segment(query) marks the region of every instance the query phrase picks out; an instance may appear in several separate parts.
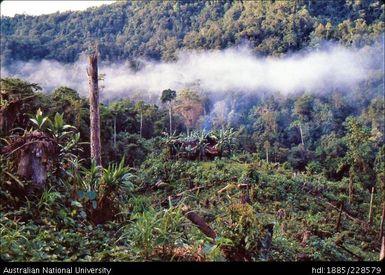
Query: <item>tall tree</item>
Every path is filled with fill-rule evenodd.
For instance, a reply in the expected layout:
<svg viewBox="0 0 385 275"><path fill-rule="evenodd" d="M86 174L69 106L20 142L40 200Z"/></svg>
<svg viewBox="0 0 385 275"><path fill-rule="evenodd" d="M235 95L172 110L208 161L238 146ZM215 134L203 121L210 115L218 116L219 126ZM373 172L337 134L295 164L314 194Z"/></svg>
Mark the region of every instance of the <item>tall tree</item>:
<svg viewBox="0 0 385 275"><path fill-rule="evenodd" d="M78 92L70 88L62 86L63 87L56 88L51 95L54 104L52 107L51 112L63 113L66 122L80 129L82 109L83 101L79 95Z"/></svg>
<svg viewBox="0 0 385 275"><path fill-rule="evenodd" d="M264 146L266 157L266 162L270 163L269 162L269 150L271 146L269 141L267 139L264 143L263 148Z"/></svg>
<svg viewBox="0 0 385 275"><path fill-rule="evenodd" d="M139 133L141 138L142 138L143 126L143 113L145 108L145 104L144 101L140 100L142 101L137 102L135 105L134 109L139 113L140 127Z"/></svg>
<svg viewBox="0 0 385 275"><path fill-rule="evenodd" d="M87 70L89 82L89 90L90 112L90 139L91 159L95 161L98 166L101 166L101 152L100 129L100 122L99 99L98 76L98 64L97 66L98 59L98 55L96 50L88 55L88 66Z"/></svg>
<svg viewBox="0 0 385 275"><path fill-rule="evenodd" d="M162 91L161 100L162 103L167 103L169 108L169 134L172 135L172 103L176 97L176 91L169 89L167 89Z"/></svg>
<svg viewBox="0 0 385 275"><path fill-rule="evenodd" d="M294 120L291 124L290 126L293 127L297 127L299 130L301 140L301 144L303 148L304 146L304 141L303 128L300 120Z"/></svg>
<svg viewBox="0 0 385 275"><path fill-rule="evenodd" d="M305 96L297 97L299 98L295 101L294 108L294 113L298 118L297 120L293 121L292 126L294 127L298 127L300 133L301 141L302 146L305 147L304 134L304 125L308 122L312 120L313 104L313 97L306 95Z"/></svg>
<svg viewBox="0 0 385 275"><path fill-rule="evenodd" d="M374 186L375 178L375 173L373 169L374 160L373 145L372 141L370 139L370 132L369 128L365 127L361 121L353 117L348 117L345 124L347 128L348 132L345 138L348 149L342 164L349 167L349 202L353 202L354 182L361 182L364 188L370 189Z"/></svg>
<svg viewBox="0 0 385 275"><path fill-rule="evenodd" d="M139 131L140 137L142 138L144 134L144 131L142 130L147 130L147 134L148 133L151 127L150 126L146 120L146 119L150 118L155 115L156 109L153 105L146 104L142 99L135 104L134 109L139 115L140 130ZM147 125L144 124L147 123Z"/></svg>
<svg viewBox="0 0 385 275"><path fill-rule="evenodd" d="M187 134L189 137L190 131L196 124L199 118L203 112L202 102L198 93L187 89L180 92L176 101L176 111L183 117L184 123L187 129Z"/></svg>
<svg viewBox="0 0 385 275"><path fill-rule="evenodd" d="M384 170L385 164L385 145L382 145L382 146L377 153L375 161L375 168L377 180L378 184L382 190L382 199L385 203L385 168Z"/></svg>

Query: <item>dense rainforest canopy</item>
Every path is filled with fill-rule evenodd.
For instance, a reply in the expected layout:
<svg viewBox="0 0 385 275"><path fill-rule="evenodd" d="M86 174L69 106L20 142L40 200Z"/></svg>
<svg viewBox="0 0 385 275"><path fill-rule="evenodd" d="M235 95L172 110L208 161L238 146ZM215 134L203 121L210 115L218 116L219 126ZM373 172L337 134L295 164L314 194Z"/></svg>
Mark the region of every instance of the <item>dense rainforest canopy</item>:
<svg viewBox="0 0 385 275"><path fill-rule="evenodd" d="M1 78L0 109L0 203L1 260L138 261L224 261L377 260L380 254L385 193L385 136L383 68L375 67L365 80L347 89L325 88L321 91L304 90L289 94L272 91L253 93L232 90L219 96L191 87L176 91L171 89L159 90L156 101L148 102L132 95L100 104L102 168L90 160L90 117L88 100L71 87L59 86L51 91L41 91L40 83L33 83L11 76ZM376 43L384 32L384 5L381 1L349 0L327 1L290 1L145 1L119 2L81 12L69 12L38 16L19 15L1 18L1 65L11 68L16 61L51 59L71 63L97 41L101 60L113 63L142 57L171 62L180 49L223 49L247 42L255 55L280 56L301 50L314 48L326 41L358 48Z"/></svg>
<svg viewBox="0 0 385 275"><path fill-rule="evenodd" d="M112 4L79 12L68 12L39 16L17 15L13 17L1 17L1 60L6 63L14 60L47 59L54 59L64 62L74 62L81 53L89 48L91 42L97 40L100 46L101 59L105 61L117 61L143 57L166 60L174 60L176 51L181 48L194 49L222 49L245 42L249 43L256 53L263 55L277 55L291 51L295 51L310 45L314 45L325 39L339 41L347 45L363 45L371 41L384 31L384 4L379 0L344 0L330 1L297 0L293 1L131 1L118 1Z"/></svg>

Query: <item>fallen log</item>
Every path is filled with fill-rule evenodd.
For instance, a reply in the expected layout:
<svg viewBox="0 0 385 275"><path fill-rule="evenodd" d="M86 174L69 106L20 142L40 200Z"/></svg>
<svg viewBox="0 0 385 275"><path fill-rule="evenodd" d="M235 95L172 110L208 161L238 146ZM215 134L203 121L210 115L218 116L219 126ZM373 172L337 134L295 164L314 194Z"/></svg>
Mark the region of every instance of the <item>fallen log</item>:
<svg viewBox="0 0 385 275"><path fill-rule="evenodd" d="M213 187L211 185L209 186L197 186L191 189L187 190L184 191L177 194L171 197L177 198L175 197L178 197L183 196L185 193L197 191L201 189Z"/></svg>
<svg viewBox="0 0 385 275"><path fill-rule="evenodd" d="M183 214L194 224L200 229L200 231L210 238L215 239L217 236L216 232L209 226L203 218L193 211L192 211L189 206L183 205L181 209Z"/></svg>
<svg viewBox="0 0 385 275"><path fill-rule="evenodd" d="M219 194L227 190L237 188L247 188L248 186L248 184L238 184L236 185L231 183L227 185L221 189L216 192L219 193Z"/></svg>
<svg viewBox="0 0 385 275"><path fill-rule="evenodd" d="M328 238L333 236L335 234L332 232L326 231L319 229L317 230L312 231L313 234L321 238Z"/></svg>
<svg viewBox="0 0 385 275"><path fill-rule="evenodd" d="M168 202L169 201L169 197L172 199L175 199L180 197L189 192L192 192L200 190L205 188L209 188L212 187L211 185L209 186L198 186L188 190L186 190L177 194L169 196L163 200L159 203L162 205Z"/></svg>
<svg viewBox="0 0 385 275"><path fill-rule="evenodd" d="M155 183L155 187L158 189L162 188L168 185L166 184L168 183L166 183L161 180L159 180L159 181Z"/></svg>
<svg viewBox="0 0 385 275"><path fill-rule="evenodd" d="M345 211L343 211L341 212L347 216L345 217L347 217L352 220L362 224L366 224L367 223L359 219L352 216ZM340 211L340 208L331 203L326 201L325 203L330 206L339 211Z"/></svg>
<svg viewBox="0 0 385 275"><path fill-rule="evenodd" d="M343 208L343 203L340 203L339 215L338 216L336 227L336 231L338 232L340 228L341 223L341 219Z"/></svg>
<svg viewBox="0 0 385 275"><path fill-rule="evenodd" d="M336 245L341 248L345 251L349 253L351 255L358 259L358 260L363 261L364 259L363 257L356 254L351 251L345 247L339 244Z"/></svg>

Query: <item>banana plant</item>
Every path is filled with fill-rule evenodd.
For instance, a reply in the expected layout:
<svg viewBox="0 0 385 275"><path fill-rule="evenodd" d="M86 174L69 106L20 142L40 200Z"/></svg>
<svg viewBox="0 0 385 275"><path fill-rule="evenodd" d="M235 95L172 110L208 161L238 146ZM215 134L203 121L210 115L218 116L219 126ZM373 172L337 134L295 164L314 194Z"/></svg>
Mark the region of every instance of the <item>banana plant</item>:
<svg viewBox="0 0 385 275"><path fill-rule="evenodd" d="M219 131L219 133L216 146L215 147L220 150L221 154L227 149L229 152L230 154L235 144L235 136L236 132L231 128L230 129L222 130Z"/></svg>
<svg viewBox="0 0 385 275"><path fill-rule="evenodd" d="M71 161L77 158L76 154L82 151L80 145L85 144L85 142L80 142L80 132L76 133L77 129L71 125L65 124L63 114L56 113L53 121L49 120L48 132L49 132L59 146L59 158L60 160L58 170L61 170L65 173L66 168Z"/></svg>
<svg viewBox="0 0 385 275"><path fill-rule="evenodd" d="M49 120L49 125L50 123L48 130L59 143L66 137L73 133L73 131L76 131L76 127L64 123L64 121L63 114L56 113L53 121Z"/></svg>
<svg viewBox="0 0 385 275"><path fill-rule="evenodd" d="M197 141L198 141L197 145L197 149L196 149L199 153L199 159L202 160L204 159L206 150L209 144L207 139L207 135L203 132L201 132L197 137Z"/></svg>
<svg viewBox="0 0 385 275"><path fill-rule="evenodd" d="M49 118L44 116L43 117L43 113L40 108L39 108L36 113L35 118L30 118L30 120L33 124L38 130L43 130L45 124L49 122Z"/></svg>
<svg viewBox="0 0 385 275"><path fill-rule="evenodd" d="M181 150L180 146L177 145L181 142L179 142L181 138L178 134L177 136L175 130L174 132L171 136L167 133L163 133L164 135L162 142L163 144L167 150L168 157L171 158L174 154L178 156Z"/></svg>
<svg viewBox="0 0 385 275"><path fill-rule="evenodd" d="M187 145L189 146L184 147L185 152L186 150L187 156L188 158L192 158L191 157L194 153L195 150L194 149L191 145Z"/></svg>

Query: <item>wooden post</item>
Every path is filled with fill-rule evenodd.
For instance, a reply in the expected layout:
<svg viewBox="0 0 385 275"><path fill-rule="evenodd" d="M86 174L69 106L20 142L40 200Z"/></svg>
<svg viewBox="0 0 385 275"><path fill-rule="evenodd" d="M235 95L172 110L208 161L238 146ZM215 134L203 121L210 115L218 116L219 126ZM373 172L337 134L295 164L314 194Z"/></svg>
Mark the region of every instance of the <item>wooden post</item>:
<svg viewBox="0 0 385 275"><path fill-rule="evenodd" d="M372 187L371 193L370 204L369 211L369 215L368 220L369 226L372 226L373 218L373 203L374 191L374 187Z"/></svg>
<svg viewBox="0 0 385 275"><path fill-rule="evenodd" d="M384 261L385 259L385 236L383 236L381 242L381 246L380 257L380 261Z"/></svg>
<svg viewBox="0 0 385 275"><path fill-rule="evenodd" d="M338 232L340 227L342 214L343 207L343 203L341 201L340 206L339 213L336 226L336 231Z"/></svg>
<svg viewBox="0 0 385 275"><path fill-rule="evenodd" d="M99 101L98 76L97 57L97 50L88 56L88 66L87 70L89 82L89 91L90 113L90 139L91 159L96 161L96 165L101 166L101 152L100 129L100 124Z"/></svg>

